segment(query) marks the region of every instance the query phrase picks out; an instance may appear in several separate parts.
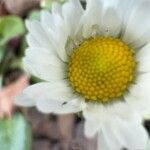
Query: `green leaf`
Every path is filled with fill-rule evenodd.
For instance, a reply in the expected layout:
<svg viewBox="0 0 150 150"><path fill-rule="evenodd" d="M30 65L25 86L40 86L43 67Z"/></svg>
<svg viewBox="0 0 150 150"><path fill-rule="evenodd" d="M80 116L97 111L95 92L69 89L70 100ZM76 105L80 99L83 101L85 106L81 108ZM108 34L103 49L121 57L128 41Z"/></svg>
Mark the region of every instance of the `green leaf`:
<svg viewBox="0 0 150 150"><path fill-rule="evenodd" d="M15 114L13 118L9 119L4 119L0 120L0 150L30 150L31 148L31 134L30 129L28 124L24 118L21 114Z"/></svg>
<svg viewBox="0 0 150 150"><path fill-rule="evenodd" d="M25 27L23 22L22 19L16 16L8 16L6 17L1 17L0 20L0 45L2 45L6 44L7 41L16 36L21 35L25 33Z"/></svg>

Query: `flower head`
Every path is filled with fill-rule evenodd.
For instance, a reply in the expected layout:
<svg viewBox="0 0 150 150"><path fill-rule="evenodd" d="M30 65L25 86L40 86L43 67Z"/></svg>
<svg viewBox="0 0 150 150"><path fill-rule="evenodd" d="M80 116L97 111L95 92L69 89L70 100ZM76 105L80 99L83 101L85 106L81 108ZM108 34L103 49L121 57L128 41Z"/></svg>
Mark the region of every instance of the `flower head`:
<svg viewBox="0 0 150 150"><path fill-rule="evenodd" d="M126 90L133 79L135 70L135 62L132 50L127 47L123 42L118 39L112 38L100 37L96 37L98 38L93 38L85 41L71 54L68 67L68 78L70 82L71 85L76 92L82 95L85 99L85 100L101 102L106 103L104 102L109 102L123 95L125 90Z"/></svg>
<svg viewBox="0 0 150 150"><path fill-rule="evenodd" d="M25 66L30 73L42 79L43 82L28 87L21 95L17 97L16 102L18 105L29 106L35 106L41 111L47 113L69 113L82 111L85 119L85 134L90 137L98 133L98 148L118 150L124 147L131 149L144 149L147 141L147 134L141 123L144 116L150 113L149 105L150 77L150 43L150 23L149 19L150 11L150 2L147 0L87 0L86 8L84 9L78 0L70 0L61 6L57 3L53 3L51 12L41 11L41 21L27 21L26 25L29 31L27 38L29 47L27 50L23 61ZM136 136L142 136L138 140Z"/></svg>

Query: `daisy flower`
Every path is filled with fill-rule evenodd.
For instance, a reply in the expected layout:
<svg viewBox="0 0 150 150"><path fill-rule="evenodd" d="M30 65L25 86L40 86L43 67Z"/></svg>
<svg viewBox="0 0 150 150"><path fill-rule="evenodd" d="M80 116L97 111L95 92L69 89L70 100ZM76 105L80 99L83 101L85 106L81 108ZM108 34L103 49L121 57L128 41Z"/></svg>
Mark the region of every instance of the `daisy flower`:
<svg viewBox="0 0 150 150"><path fill-rule="evenodd" d="M85 135L88 137L98 136L98 150L118 150L125 148L132 150L144 150L147 142L148 136L142 124L142 120L145 116L150 114L150 25L150 0L87 0L85 9L78 0L69 0L62 5L53 3L51 12L45 11L41 11L41 21L26 21L26 25L29 32L27 36L27 41L29 46L25 54L23 61L26 68L29 72L43 80L43 82L33 85L24 90L23 93L16 98L16 104L23 106L36 106L41 111L45 113L65 114L70 113L82 112L85 122Z"/></svg>

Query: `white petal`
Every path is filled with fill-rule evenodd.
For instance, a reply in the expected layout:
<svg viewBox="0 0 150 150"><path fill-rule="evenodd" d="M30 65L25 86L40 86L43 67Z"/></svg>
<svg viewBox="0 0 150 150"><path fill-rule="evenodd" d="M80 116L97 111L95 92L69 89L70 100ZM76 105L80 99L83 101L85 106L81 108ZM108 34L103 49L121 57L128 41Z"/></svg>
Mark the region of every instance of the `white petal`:
<svg viewBox="0 0 150 150"><path fill-rule="evenodd" d="M93 138L97 133L100 129L101 128L101 124L96 121L98 120L91 120L85 119L84 132L85 136L89 138Z"/></svg>
<svg viewBox="0 0 150 150"><path fill-rule="evenodd" d="M58 54L55 54L51 51L50 51L47 49L35 47L33 47L26 49L26 50L25 54L27 58L33 62L35 63L33 64L41 65L39 64L44 65L49 65L49 64L56 67L63 68L65 67L65 65L63 61L56 55Z"/></svg>
<svg viewBox="0 0 150 150"><path fill-rule="evenodd" d="M134 47L138 47L146 43L150 40L150 19L149 21L150 15L150 1L146 0L144 0L139 3L137 7L135 7L131 14L130 14L126 29L125 33L123 37L123 40L127 43L133 45Z"/></svg>
<svg viewBox="0 0 150 150"><path fill-rule="evenodd" d="M145 108L147 104L148 103L143 102L135 97L130 94L132 93L126 93L124 96L125 100L132 109L134 111L138 113L142 116L144 116L144 115L148 113L146 111L145 113Z"/></svg>
<svg viewBox="0 0 150 150"><path fill-rule="evenodd" d="M99 132L98 135L97 146L97 150L110 150L108 143L107 145L107 140L105 136L104 137L104 132Z"/></svg>
<svg viewBox="0 0 150 150"><path fill-rule="evenodd" d="M60 68L53 65L47 63L47 64L36 63L30 59L29 60L26 56L23 60L24 65L25 69L35 76L43 80L47 81L60 80L66 78L66 73L64 68Z"/></svg>
<svg viewBox="0 0 150 150"><path fill-rule="evenodd" d="M57 82L51 82L53 83L47 82L41 82L30 86L26 88L23 92L23 94L25 94L31 98L35 99L35 100L41 97L41 96L45 96L45 94L47 95L51 90L57 88L55 87L59 88L63 88L67 87L67 83L64 81L61 81Z"/></svg>
<svg viewBox="0 0 150 150"><path fill-rule="evenodd" d="M49 25L51 24L45 23L51 21L52 19L53 18L55 25L53 25L55 30L56 24L60 24L61 27L63 22L61 17L57 15L53 16L55 17L51 17L51 15L46 11L44 11L40 14L42 14L42 26L40 22L36 21L26 21L26 25L30 33L29 34L27 38L28 44L34 47L38 47L48 49L49 51L53 51L53 52L58 54L58 55L62 60L66 60L67 58L66 52L65 49L65 43L67 39L66 34L64 34L63 30L60 32L59 26L58 29L61 34L61 35L56 33L56 31L54 30L49 30L51 29ZM51 18L51 20L47 21L45 21L49 19ZM33 41L33 45L32 43Z"/></svg>
<svg viewBox="0 0 150 150"><path fill-rule="evenodd" d="M148 135L142 124L138 124L133 122L129 123L131 122L125 122L123 126L121 122L120 123L119 127L120 129L120 133L122 130L122 134L123 134L125 139L127 143L126 147L129 149L145 149L146 145L147 145ZM139 137L141 138L136 138Z"/></svg>
<svg viewBox="0 0 150 150"><path fill-rule="evenodd" d="M53 2L51 9L51 10L53 14L57 14L61 15L62 13L62 8L61 4L57 3L58 2Z"/></svg>
<svg viewBox="0 0 150 150"><path fill-rule="evenodd" d="M15 104L19 106L31 107L35 105L35 103L34 99L28 97L26 94L22 93L22 94L16 97L15 98Z"/></svg>
<svg viewBox="0 0 150 150"><path fill-rule="evenodd" d="M81 111L85 106L84 100L81 98L80 98L73 94L72 90L71 89L66 82L67 81L58 81L60 82L47 83L49 82L44 82L33 85L25 89L21 95L16 99L15 103L22 106L30 106L36 105L39 110L46 113L51 113L49 112L58 113L68 113Z"/></svg>
<svg viewBox="0 0 150 150"><path fill-rule="evenodd" d="M139 121L139 123L136 122L138 121L127 121L127 122L117 119L119 120L114 120L113 122L109 122L103 126L102 131L103 132L99 132L98 143L98 150L111 150L109 149L119 150L122 148L126 148L130 150L135 150L139 149L144 150L146 146L148 138L148 133L147 135L146 131ZM139 138L136 137L141 137Z"/></svg>
<svg viewBox="0 0 150 150"><path fill-rule="evenodd" d="M96 104L92 104L88 103L86 108L83 111L83 115L86 120L87 121L92 122L96 122L96 126L97 124L100 128L100 125L98 125L104 122L108 122L107 121L112 119L113 117L115 120L116 116L117 118L121 118L125 120L127 120L135 118L135 117L137 113L137 111L135 111L135 110L131 104L125 101L120 100L119 102L119 100L109 105ZM94 128L98 129L96 127Z"/></svg>
<svg viewBox="0 0 150 150"><path fill-rule="evenodd" d="M64 21L62 17L62 16L57 13L52 14L45 10L42 10L41 15L41 24L43 28L45 31L45 32L49 38L50 39L51 39L52 44L54 44L54 46L56 49L60 46L57 44L62 44L62 42L62 40L63 42L66 37L67 35L68 37L67 32L65 33L63 33L67 30L66 29ZM57 39L60 38L60 34L62 36L64 34L64 36L61 40L60 42L59 40L61 39ZM61 29L62 32L58 33L58 35L56 34L61 27L62 31ZM53 43L54 41L55 43Z"/></svg>
<svg viewBox="0 0 150 150"><path fill-rule="evenodd" d="M51 48L48 49L54 52L58 54L57 55L63 60L66 61L67 57L65 50L65 46L68 34L67 31L65 33L66 28L64 22L62 18L59 14L53 14L53 15L48 12L49 11L43 10L41 13L41 22L42 26L50 41L49 43L51 47ZM60 30L61 28L61 32Z"/></svg>
<svg viewBox="0 0 150 150"><path fill-rule="evenodd" d="M36 103L38 110L39 110L44 113L52 113L59 114L74 113L81 111L83 108L84 110L85 104L82 98L75 98L69 101L64 100L66 99L59 101L54 100L56 99L52 100L54 99L50 100L45 100L47 99L37 101L37 105Z"/></svg>
<svg viewBox="0 0 150 150"><path fill-rule="evenodd" d="M37 40L30 34L27 34L26 38L27 42L30 47L41 47Z"/></svg>
<svg viewBox="0 0 150 150"><path fill-rule="evenodd" d="M104 122L110 118L111 118L111 117L107 110L107 107L103 106L105 105L100 104L88 103L87 107L83 110L83 115L85 119L91 121L96 120L97 124L100 124L98 123Z"/></svg>
<svg viewBox="0 0 150 150"><path fill-rule="evenodd" d="M120 149L124 147L124 145L125 145L123 140L118 138L121 138L117 136L119 135L116 136L118 137L115 137L117 133L116 132L115 134L116 130L114 127L112 130L112 123L111 125L105 124L105 127L102 128L102 132L99 132L98 135L98 150L112 150L110 149L118 150L122 150Z"/></svg>
<svg viewBox="0 0 150 150"><path fill-rule="evenodd" d="M86 38L90 37L93 33L93 28L96 27L96 28L98 27L99 29L101 21L102 6L100 1L98 0L87 0L86 10L85 11L81 21L79 27L82 26L83 26L83 36Z"/></svg>
<svg viewBox="0 0 150 150"><path fill-rule="evenodd" d="M80 0L70 0L64 4L62 8L62 12L64 19L65 22L68 27L69 33L71 37L74 37L75 32L77 27L79 24L80 18L81 18L83 13L83 9L79 1Z"/></svg>
<svg viewBox="0 0 150 150"><path fill-rule="evenodd" d="M137 5L139 5L139 4L141 0L135 0L137 1L133 0L122 0L124 1L120 0L118 1L118 5L116 9L117 9L119 14L120 14L120 17L121 15L123 20L122 29L123 34L126 28L126 26L128 22L129 18L130 17L132 12Z"/></svg>
<svg viewBox="0 0 150 150"><path fill-rule="evenodd" d="M52 16L53 15L49 14L51 13L46 10L42 10L41 13L41 21L42 25L48 29L49 28L53 26L51 24Z"/></svg>
<svg viewBox="0 0 150 150"><path fill-rule="evenodd" d="M142 48L136 53L136 60L139 61L149 60L150 58L150 43L146 45Z"/></svg>
<svg viewBox="0 0 150 150"><path fill-rule="evenodd" d="M127 22L130 15L133 9L137 4L138 6L138 4L140 0L122 0L124 1L120 0L102 0L103 4L103 10L104 8L103 13L106 14L104 13L109 14L105 12L108 11L106 10L113 9L114 13L113 11L113 14L110 14L111 17L112 15L114 19L113 21L117 26L117 24L119 25L120 23L120 28L119 26L118 31L116 30L117 34L114 34L116 35L118 34L120 37L122 34L123 33L124 33ZM108 20L105 16L103 20L105 21L104 19ZM121 29L121 33L120 35L119 35L120 31ZM105 31L107 30L106 28ZM115 22L116 20L116 24ZM127 10L129 11L126 11Z"/></svg>
<svg viewBox="0 0 150 150"><path fill-rule="evenodd" d="M139 62L138 63L138 71L141 72L150 72L150 59L145 59L147 60L142 60Z"/></svg>
<svg viewBox="0 0 150 150"><path fill-rule="evenodd" d="M68 37L69 36L68 33L69 32L63 19L58 13L56 14L50 14L50 13L46 11L42 11L41 16L41 23L45 31L45 32L50 40L50 44L55 48L53 50L57 52L58 56L64 61L68 60L67 59L67 57L65 47Z"/></svg>
<svg viewBox="0 0 150 150"><path fill-rule="evenodd" d="M147 148L144 150L150 150L150 138L149 141L147 145Z"/></svg>
<svg viewBox="0 0 150 150"><path fill-rule="evenodd" d="M136 84L144 86L143 85L143 83L145 87L145 84L149 85L148 82L150 78L150 73L141 73L137 74L137 76L135 82Z"/></svg>
<svg viewBox="0 0 150 150"><path fill-rule="evenodd" d="M147 74L143 74L139 76L136 82L136 84L134 84L129 88L129 92L127 92L124 96L125 99L128 104L132 109L133 110L134 110L141 114L141 116L142 116L150 114L150 108L149 110L150 100L149 102L150 97L149 93L150 89L149 78L150 80L150 74L146 73Z"/></svg>
<svg viewBox="0 0 150 150"><path fill-rule="evenodd" d="M144 99L142 100L147 99L149 99L150 83L149 85L150 75L150 73L144 73L140 75L139 76L137 79L136 84L131 85L129 89L129 92L138 99Z"/></svg>
<svg viewBox="0 0 150 150"><path fill-rule="evenodd" d="M26 24L26 25L29 31L31 36L33 36L33 40L34 38L40 46L44 48L49 48L47 49L51 48L50 42L49 38L48 38L46 33L42 27L40 23L41 22L35 21L28 21L27 19Z"/></svg>
<svg viewBox="0 0 150 150"><path fill-rule="evenodd" d="M119 0L101 0L103 3L103 8L106 9L110 7L112 7L116 9L117 9L117 6L119 2Z"/></svg>
<svg viewBox="0 0 150 150"><path fill-rule="evenodd" d="M148 44L141 49L137 52L136 59L138 61L138 65L137 68L138 66L138 71L143 72L150 72L150 43Z"/></svg>
<svg viewBox="0 0 150 150"><path fill-rule="evenodd" d="M134 113L133 111L128 104L129 103L121 102L116 102L118 101L114 102L114 104L106 105L99 104L95 103L97 104L92 104L88 103L87 107L83 110L83 115L86 120L91 121L91 122L96 120L97 124L101 123L102 122L106 122L112 118L117 117L122 118L126 120L130 119L134 117Z"/></svg>
<svg viewBox="0 0 150 150"><path fill-rule="evenodd" d="M117 117L122 118L126 120L130 119L134 116L134 112L130 106L127 102L122 99L124 98L120 99L112 104L107 108L108 113L109 113L113 116L111 117L115 116L119 116Z"/></svg>
<svg viewBox="0 0 150 150"><path fill-rule="evenodd" d="M101 29L100 29L103 35L107 36L111 36L115 37L118 36L119 32L120 34L121 28L122 20L117 13L115 9L111 8L107 8L103 13L104 13L102 17L102 25Z"/></svg>

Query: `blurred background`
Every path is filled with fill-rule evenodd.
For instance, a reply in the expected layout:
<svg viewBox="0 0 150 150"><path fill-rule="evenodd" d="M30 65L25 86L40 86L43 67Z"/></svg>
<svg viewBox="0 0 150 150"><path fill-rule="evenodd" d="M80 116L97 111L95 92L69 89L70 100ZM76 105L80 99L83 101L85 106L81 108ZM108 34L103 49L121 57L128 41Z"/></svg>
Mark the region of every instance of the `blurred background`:
<svg viewBox="0 0 150 150"><path fill-rule="evenodd" d="M34 108L19 108L14 106L13 98L18 94L26 87L31 84L34 84L40 81L39 79L32 76L29 78L24 71L22 64L22 58L27 45L25 38L27 31L24 24L25 19L40 19L40 9L51 9L51 5L53 1L63 4L66 0L0 0L0 150L96 150L96 139L86 139L83 134L83 128L84 120L78 115L64 115L60 116L50 115L44 115L39 112ZM143 123L149 132L150 124L148 120ZM83 6L84 4L82 0Z"/></svg>
<svg viewBox="0 0 150 150"><path fill-rule="evenodd" d="M26 87L30 84L34 84L40 81L39 79L31 76L30 79L25 73L22 64L22 58L27 45L25 38L27 31L24 24L25 19L40 19L40 9L46 9L50 10L51 6L52 0L0 0L0 150L92 150L96 149L96 139L89 140L84 137L83 132L83 120L77 115L64 115L60 116L50 115L44 115L39 112L34 108L19 108L14 106L13 98L18 94ZM54 0L62 4L63 4L65 0Z"/></svg>

